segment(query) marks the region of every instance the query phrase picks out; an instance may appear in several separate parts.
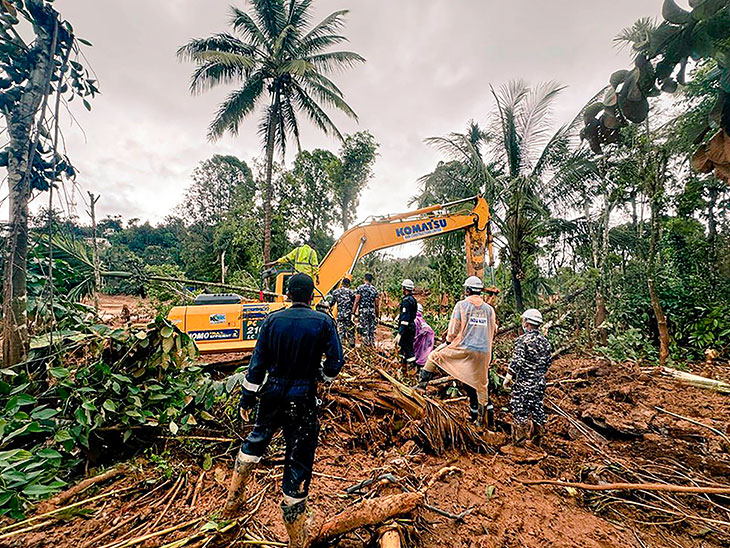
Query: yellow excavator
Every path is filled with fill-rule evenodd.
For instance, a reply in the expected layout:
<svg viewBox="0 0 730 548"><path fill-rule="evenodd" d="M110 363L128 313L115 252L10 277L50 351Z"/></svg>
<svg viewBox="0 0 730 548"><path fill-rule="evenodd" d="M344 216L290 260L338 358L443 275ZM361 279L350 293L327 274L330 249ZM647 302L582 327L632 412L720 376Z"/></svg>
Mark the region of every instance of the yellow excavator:
<svg viewBox="0 0 730 548"><path fill-rule="evenodd" d="M488 250L489 264L494 266L489 206L481 195L448 203L429 206L408 212L371 218L345 232L335 243L321 262L318 282L315 289L315 304L322 300L343 278L351 276L359 259L372 252L460 230L465 230L468 274L484 278L485 262L485 250ZM173 307L167 318L193 338L202 353L253 351L263 321L269 313L287 306L286 282L295 271L288 269L266 273L275 277L274 292L260 290L259 301L249 301L235 294L200 294L192 305Z"/></svg>

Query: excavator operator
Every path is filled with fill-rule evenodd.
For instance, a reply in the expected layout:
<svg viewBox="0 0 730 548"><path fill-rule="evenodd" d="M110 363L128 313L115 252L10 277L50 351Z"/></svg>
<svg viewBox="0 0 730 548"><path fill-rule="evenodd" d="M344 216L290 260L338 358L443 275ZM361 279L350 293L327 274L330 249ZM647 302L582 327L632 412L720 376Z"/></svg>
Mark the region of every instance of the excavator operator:
<svg viewBox="0 0 730 548"><path fill-rule="evenodd" d="M268 267L278 264L291 264L296 272L302 273L307 275L317 282L319 277L319 261L317 253L310 245L306 239L303 239L300 245L288 253L277 260L264 265Z"/></svg>

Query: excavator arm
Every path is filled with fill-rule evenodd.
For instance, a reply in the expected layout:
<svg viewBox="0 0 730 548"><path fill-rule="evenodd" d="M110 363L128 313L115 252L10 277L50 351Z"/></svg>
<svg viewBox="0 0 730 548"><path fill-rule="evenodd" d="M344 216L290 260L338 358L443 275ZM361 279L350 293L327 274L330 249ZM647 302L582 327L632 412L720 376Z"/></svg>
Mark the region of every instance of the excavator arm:
<svg viewBox="0 0 730 548"><path fill-rule="evenodd" d="M358 260L372 252L460 230L466 230L467 269L469 274L483 277L485 264L485 249L488 249L490 265L493 264L491 235L489 229L490 212L486 200L480 196L444 204L435 205L409 212L376 218L369 222L358 225L346 231L330 250L321 263L318 288L321 293L326 295L344 277L350 276ZM473 209L460 212L449 212L453 207L473 202Z"/></svg>
<svg viewBox="0 0 730 548"><path fill-rule="evenodd" d="M482 196L467 199L428 207L405 213L375 218L346 231L330 250L321 263L315 302L319 300L337 285L342 278L351 276L357 261L371 252L465 229L468 274L483 277L485 264L485 247L489 252L489 262L493 264L491 235L489 229L490 209ZM247 301L236 295L198 296L194 305L173 307L167 318L193 338L201 352L218 352L249 351L254 348L262 323L269 313L287 306L284 294L285 280L292 272L280 272L276 277L276 293L266 295L273 298L275 302L257 302ZM468 203L474 204L471 210L454 211L459 206L464 206Z"/></svg>

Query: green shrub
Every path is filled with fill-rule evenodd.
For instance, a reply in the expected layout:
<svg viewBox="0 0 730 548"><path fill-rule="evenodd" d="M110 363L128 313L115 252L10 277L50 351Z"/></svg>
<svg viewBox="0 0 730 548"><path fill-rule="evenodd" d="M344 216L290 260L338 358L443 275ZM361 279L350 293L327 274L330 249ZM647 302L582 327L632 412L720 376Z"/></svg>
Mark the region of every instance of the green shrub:
<svg viewBox="0 0 730 548"><path fill-rule="evenodd" d="M657 350L639 329L635 328L628 328L620 333L613 333L608 336L607 346L601 347L597 347L595 351L615 362L621 362L630 361L634 362L645 361L656 361L658 354Z"/></svg>
<svg viewBox="0 0 730 548"><path fill-rule="evenodd" d="M158 319L143 329L113 329L104 325L80 326L78 330L55 331L53 347L48 334L33 338L29 359L22 367L0 370L0 513L19 519L30 502L53 493L63 486L84 453L93 449L100 433L118 432L122 442L128 441L139 427L167 428L173 435L198 423L195 417L210 418L207 412L227 390L223 383L211 381L191 359L198 353L191 339L162 318Z"/></svg>

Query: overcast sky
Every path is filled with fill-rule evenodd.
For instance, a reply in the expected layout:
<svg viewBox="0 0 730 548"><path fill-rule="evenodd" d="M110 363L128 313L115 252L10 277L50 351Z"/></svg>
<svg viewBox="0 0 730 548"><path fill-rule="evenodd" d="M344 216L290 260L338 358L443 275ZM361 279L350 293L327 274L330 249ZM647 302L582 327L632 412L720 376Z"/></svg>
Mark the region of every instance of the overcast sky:
<svg viewBox="0 0 730 548"><path fill-rule="evenodd" d="M618 31L642 16L657 16L661 0L315 0L316 12L320 18L337 9L350 9L345 33L351 40L345 48L362 54L368 62L334 78L359 116L359 124L339 115L334 117L344 134L367 128L381 145L372 182L362 197L358 217L404 210L417 188L417 179L435 166L440 154L423 143L424 138L462 130L470 118L484 123L492 104L489 88L519 77L533 83L554 79L568 86L557 103L556 122L571 120L580 107L605 84L610 73L629 64L629 53L615 49L612 39ZM68 153L79 170L79 188L101 194L98 216L120 215L158 223L178 203L196 164L215 153L234 154L248 162L262 155L255 116L244 125L240 135L211 143L206 140L207 126L226 89L191 97L188 88L192 64L177 62L174 52L189 39L227 30L229 0L59 0L54 4L74 26L76 33L94 44L84 52L98 77L102 94L94 100L91 114L76 104L73 112L84 130L63 124ZM303 148L337 148L339 144L308 126L303 131ZM86 222L85 207L77 193L78 215ZM236 1L237 6L247 7L247 1Z"/></svg>

